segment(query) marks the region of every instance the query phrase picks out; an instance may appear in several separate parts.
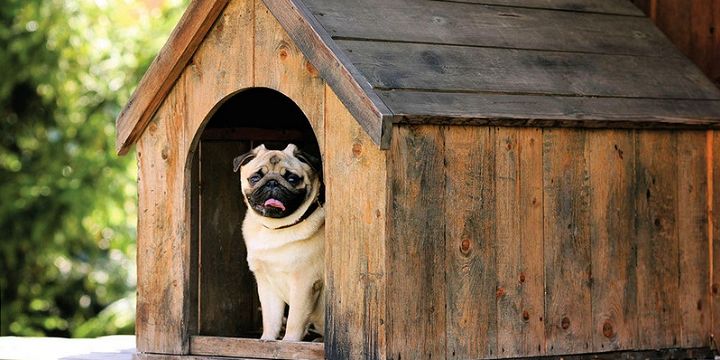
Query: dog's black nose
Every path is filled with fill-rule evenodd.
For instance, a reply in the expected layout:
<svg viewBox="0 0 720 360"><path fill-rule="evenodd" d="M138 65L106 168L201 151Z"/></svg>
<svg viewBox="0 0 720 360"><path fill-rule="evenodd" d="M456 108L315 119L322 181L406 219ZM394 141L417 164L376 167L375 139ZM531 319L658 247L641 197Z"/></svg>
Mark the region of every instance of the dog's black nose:
<svg viewBox="0 0 720 360"><path fill-rule="evenodd" d="M278 184L277 180L272 179L266 182L266 186L269 188L274 188L278 187L279 183Z"/></svg>

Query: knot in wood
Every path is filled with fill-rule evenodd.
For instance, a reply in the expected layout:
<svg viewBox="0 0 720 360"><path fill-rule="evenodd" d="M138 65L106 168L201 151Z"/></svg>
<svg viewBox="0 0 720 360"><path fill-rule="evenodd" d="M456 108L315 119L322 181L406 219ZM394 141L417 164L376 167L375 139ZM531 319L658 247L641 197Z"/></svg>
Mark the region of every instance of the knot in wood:
<svg viewBox="0 0 720 360"><path fill-rule="evenodd" d="M603 330L602 328L603 335L607 338L611 338L614 334L612 325L609 321L605 321L603 325Z"/></svg>
<svg viewBox="0 0 720 360"><path fill-rule="evenodd" d="M524 283L526 281L525 274L521 272L520 275L520 279L519 277L520 283Z"/></svg>
<svg viewBox="0 0 720 360"><path fill-rule="evenodd" d="M526 310L524 310L522 314L522 317L524 321L528 321L530 318L529 312Z"/></svg>
<svg viewBox="0 0 720 360"><path fill-rule="evenodd" d="M462 253L466 255L469 254L471 245L469 239L463 239L461 243L460 249Z"/></svg>
<svg viewBox="0 0 720 360"><path fill-rule="evenodd" d="M714 294L718 294L718 289L719 287L717 283L714 283L712 286L712 293Z"/></svg>
<svg viewBox="0 0 720 360"><path fill-rule="evenodd" d="M570 326L570 319L568 317L564 317L561 322L561 325L562 329L567 330Z"/></svg>
<svg viewBox="0 0 720 360"><path fill-rule="evenodd" d="M496 298L498 298L498 299L504 296L505 294L505 289L501 287L498 287L496 291Z"/></svg>
<svg viewBox="0 0 720 360"><path fill-rule="evenodd" d="M352 146L352 152L354 157L358 157L362 154L363 148L363 146L361 142L354 142Z"/></svg>

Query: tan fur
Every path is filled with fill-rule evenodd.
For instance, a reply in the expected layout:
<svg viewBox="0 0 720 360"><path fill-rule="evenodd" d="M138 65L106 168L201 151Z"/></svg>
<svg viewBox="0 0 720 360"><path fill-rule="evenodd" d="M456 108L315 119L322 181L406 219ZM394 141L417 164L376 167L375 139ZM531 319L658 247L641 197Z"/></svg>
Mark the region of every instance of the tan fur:
<svg viewBox="0 0 720 360"><path fill-rule="evenodd" d="M292 224L297 221L317 198L320 188L320 180L311 167L294 157L295 145L290 144L284 151L266 150L262 145L253 150L256 157L241 168L241 178L243 193L252 189L247 178L262 168L272 173L283 174L287 169L303 176L303 183L298 185L307 189L306 199L298 209L288 216L280 219L265 217L253 211L245 198L248 209L243 224L243 233L248 253L247 261L256 278L263 317L263 331L261 339L270 340L277 339L281 330L285 304L289 304L289 312L286 330L283 340L300 341L311 322L320 333L324 330L324 298L323 293L324 261L324 209L320 206L307 218L298 224L282 229L276 228Z"/></svg>

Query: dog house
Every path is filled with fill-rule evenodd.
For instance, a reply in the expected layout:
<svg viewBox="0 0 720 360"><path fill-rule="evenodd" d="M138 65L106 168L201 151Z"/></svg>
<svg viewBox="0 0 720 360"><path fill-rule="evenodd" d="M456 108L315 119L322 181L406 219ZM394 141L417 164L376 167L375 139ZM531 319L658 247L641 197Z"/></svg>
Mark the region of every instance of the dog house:
<svg viewBox="0 0 720 360"><path fill-rule="evenodd" d="M466 359L550 356L625 358L699 357L713 354L720 323L720 92L627 0L352 0L195 0L190 6L117 120L118 153L125 154L135 145L139 174L137 345L139 359L268 358L389 359ZM260 143L279 145L293 141L322 155L326 189L326 327L323 342L258 341L260 315L252 275L247 269L240 225L244 210L231 159Z"/></svg>

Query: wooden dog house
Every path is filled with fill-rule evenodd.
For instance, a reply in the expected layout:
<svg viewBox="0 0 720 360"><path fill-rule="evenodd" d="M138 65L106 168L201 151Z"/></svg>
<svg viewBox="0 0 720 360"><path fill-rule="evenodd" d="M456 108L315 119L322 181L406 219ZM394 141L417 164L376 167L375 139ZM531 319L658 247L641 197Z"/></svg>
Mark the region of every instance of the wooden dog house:
<svg viewBox="0 0 720 360"><path fill-rule="evenodd" d="M194 0L117 121L118 152L125 155L135 143L139 170L137 345L140 359L197 359L214 357L366 359L456 359L526 357L549 355L653 357L693 357L711 354L720 325L720 160L720 93L630 2L623 0L352 0ZM313 148L322 155L326 186L326 331L323 344L255 341L259 317L253 279L246 267L240 226L243 210L230 160L256 144L292 141Z"/></svg>

